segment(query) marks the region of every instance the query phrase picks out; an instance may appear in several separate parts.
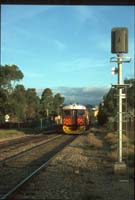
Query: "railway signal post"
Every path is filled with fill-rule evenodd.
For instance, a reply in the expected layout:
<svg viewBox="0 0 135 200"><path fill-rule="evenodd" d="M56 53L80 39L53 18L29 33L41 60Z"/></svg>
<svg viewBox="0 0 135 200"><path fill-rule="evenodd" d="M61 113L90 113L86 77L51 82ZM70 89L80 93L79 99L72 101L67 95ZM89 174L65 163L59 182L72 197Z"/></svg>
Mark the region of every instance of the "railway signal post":
<svg viewBox="0 0 135 200"><path fill-rule="evenodd" d="M123 84L122 77L122 63L125 62L130 62L131 60L131 58L123 56L123 53L127 53L128 51L128 29L124 27L125 28L113 28L111 34L111 52L117 54L117 57L112 57L110 61L112 62L116 62L117 64L117 68L113 68L113 73L117 73L118 75L118 84L112 86L115 87L117 89L118 93L118 161L114 166L114 173L117 174L125 174L126 170L126 165L124 161L123 163L122 156L122 123L123 125L122 116L123 115L122 108L122 99L125 98L125 94L123 94L123 90L126 86L126 84Z"/></svg>

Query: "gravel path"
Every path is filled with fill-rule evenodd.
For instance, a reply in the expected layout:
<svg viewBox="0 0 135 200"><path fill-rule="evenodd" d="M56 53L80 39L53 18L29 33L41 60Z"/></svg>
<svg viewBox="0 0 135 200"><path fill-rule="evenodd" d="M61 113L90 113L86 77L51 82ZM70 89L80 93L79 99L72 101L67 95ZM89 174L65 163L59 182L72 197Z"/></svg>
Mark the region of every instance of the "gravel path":
<svg viewBox="0 0 135 200"><path fill-rule="evenodd" d="M107 157L107 148L106 144L102 140L102 133L99 138L103 143L103 145L98 146L98 148L90 146L88 142L88 135L84 135L80 136L67 147L52 160L49 165L47 169L42 170L42 172L35 177L34 177L32 181L22 188L24 190L20 190L20 194L17 195L15 199L41 199L39 200L45 199L49 200L56 199L67 200L65 199L78 200L134 200L134 187L133 178L127 176L121 177L114 175L113 170L114 162L110 161ZM93 135L94 133L98 139L98 134L97 130L93 130Z"/></svg>

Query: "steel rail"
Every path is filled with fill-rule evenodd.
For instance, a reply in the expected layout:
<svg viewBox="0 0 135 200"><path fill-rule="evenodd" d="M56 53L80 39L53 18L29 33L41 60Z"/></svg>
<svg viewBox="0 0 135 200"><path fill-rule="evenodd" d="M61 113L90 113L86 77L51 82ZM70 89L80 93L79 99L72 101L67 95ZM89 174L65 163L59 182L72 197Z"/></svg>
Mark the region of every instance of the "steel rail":
<svg viewBox="0 0 135 200"><path fill-rule="evenodd" d="M46 136L47 136L46 134L56 133L57 130L47 130L49 131L44 131L37 134L36 133L36 137L33 136L35 135L31 135L27 136L27 135L20 137L11 139L3 140L5 141L0 141L0 149L6 148L8 147L12 148L12 146L17 145L21 145L25 142L28 141L28 142L32 140L36 140L41 138L44 135L40 136L42 135L39 135L40 133L43 134Z"/></svg>
<svg viewBox="0 0 135 200"><path fill-rule="evenodd" d="M49 157L47 161L46 161L39 167L35 170L28 176L21 181L14 187L0 198L0 200L4 200L8 198L10 199L10 196L14 194L12 193L14 193L22 186L28 181L41 170L45 167L47 167L48 163L62 150L71 142L78 136L71 136L70 138L61 144L57 147L56 147L52 150L52 154L50 158Z"/></svg>
<svg viewBox="0 0 135 200"><path fill-rule="evenodd" d="M50 142L60 137L62 137L62 135L58 135L60 136L57 136L53 138L49 139L42 143L32 147L19 153L14 155L10 157L0 161L0 165L2 165L9 161L11 161L15 159L23 156L29 153L33 150L40 147L41 146Z"/></svg>

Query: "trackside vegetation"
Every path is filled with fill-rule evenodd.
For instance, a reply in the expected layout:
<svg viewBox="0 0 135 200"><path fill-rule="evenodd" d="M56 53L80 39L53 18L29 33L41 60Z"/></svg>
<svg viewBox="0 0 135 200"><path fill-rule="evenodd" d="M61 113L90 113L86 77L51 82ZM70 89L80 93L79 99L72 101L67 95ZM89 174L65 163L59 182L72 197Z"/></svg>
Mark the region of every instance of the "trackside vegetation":
<svg viewBox="0 0 135 200"><path fill-rule="evenodd" d="M8 138L6 139L13 139L11 138L23 136L26 134L23 132L24 131L12 129L8 130L1 129L0 132L0 140Z"/></svg>
<svg viewBox="0 0 135 200"><path fill-rule="evenodd" d="M64 97L62 97L60 93L54 94L56 95L53 94L51 88L44 88L40 98L39 96L38 96L35 88L25 88L24 85L20 84L19 85L19 81L23 79L24 75L22 71L19 68L19 67L13 64L14 65L0 65L0 124L4 123L5 121L5 115L6 115L10 116L9 120L14 123L29 122L34 120L38 120L42 118L48 118L59 114L61 110L60 108L61 106L64 102Z"/></svg>
<svg viewBox="0 0 135 200"><path fill-rule="evenodd" d="M117 122L117 118L118 106L117 98L118 94L116 89L111 88L107 94L103 97L103 101L99 106L99 112L97 118L98 116L98 123L101 125L108 125L109 128L113 128L114 122ZM135 97L135 79L125 79L124 82L124 84L126 84L129 86L122 92L126 94L126 99L123 99L123 118L126 120L134 121L135 120L134 115Z"/></svg>

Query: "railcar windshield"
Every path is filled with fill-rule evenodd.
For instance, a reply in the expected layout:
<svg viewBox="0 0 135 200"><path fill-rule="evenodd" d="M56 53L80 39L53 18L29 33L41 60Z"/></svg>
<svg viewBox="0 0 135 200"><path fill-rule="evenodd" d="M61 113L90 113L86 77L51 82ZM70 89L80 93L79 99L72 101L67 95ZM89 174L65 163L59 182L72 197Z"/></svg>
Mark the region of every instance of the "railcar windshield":
<svg viewBox="0 0 135 200"><path fill-rule="evenodd" d="M77 112L77 116L81 116L80 117L84 116L85 112L85 110L78 110Z"/></svg>
<svg viewBox="0 0 135 200"><path fill-rule="evenodd" d="M71 110L63 110L63 115L64 117L72 115L71 114Z"/></svg>
<svg viewBox="0 0 135 200"><path fill-rule="evenodd" d="M63 110L63 116L68 116L73 115L80 116L80 117L84 116L85 112L85 110Z"/></svg>

